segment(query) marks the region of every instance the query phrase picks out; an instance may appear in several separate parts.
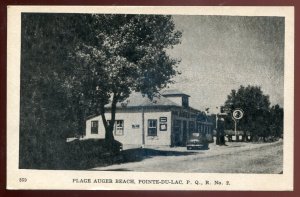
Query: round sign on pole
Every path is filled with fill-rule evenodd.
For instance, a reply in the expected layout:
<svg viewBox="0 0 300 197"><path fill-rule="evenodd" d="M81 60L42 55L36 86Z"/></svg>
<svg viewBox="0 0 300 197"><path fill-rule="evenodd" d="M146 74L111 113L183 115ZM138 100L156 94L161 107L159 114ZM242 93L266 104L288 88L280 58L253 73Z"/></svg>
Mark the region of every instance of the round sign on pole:
<svg viewBox="0 0 300 197"><path fill-rule="evenodd" d="M242 118L244 114L243 110L239 109L235 109L232 114L232 117L237 120L241 119Z"/></svg>

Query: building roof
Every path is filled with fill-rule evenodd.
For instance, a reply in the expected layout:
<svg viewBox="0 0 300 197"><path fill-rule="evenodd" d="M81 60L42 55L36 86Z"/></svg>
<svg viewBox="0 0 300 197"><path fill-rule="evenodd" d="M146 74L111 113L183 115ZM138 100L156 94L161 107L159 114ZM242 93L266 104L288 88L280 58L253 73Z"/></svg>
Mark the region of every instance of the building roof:
<svg viewBox="0 0 300 197"><path fill-rule="evenodd" d="M144 95L139 92L132 92L128 98L125 101L117 103L117 108L120 109L132 108L147 107L177 107L182 108L182 106L172 101L166 97L162 95L158 95L156 96L151 100L145 95ZM191 107L188 107L189 110L194 111L194 113L196 113L201 112L201 111ZM179 91L171 91L174 93L178 93L177 95L185 95L187 94L181 93L179 94ZM108 110L111 106L111 103L108 104L104 106L107 108ZM98 115L93 115L86 118L89 119L94 117Z"/></svg>
<svg viewBox="0 0 300 197"><path fill-rule="evenodd" d="M163 91L161 94L164 96L180 96L184 95L190 97L190 95L188 95L176 89L170 89Z"/></svg>
<svg viewBox="0 0 300 197"><path fill-rule="evenodd" d="M120 103L117 103L117 108L124 107L137 107L162 106L176 106L181 107L178 104L168 99L163 96L159 95L160 96L156 96L151 100L145 95L140 94L142 93L137 92L133 92L126 100ZM105 106L110 108L110 104L109 104Z"/></svg>

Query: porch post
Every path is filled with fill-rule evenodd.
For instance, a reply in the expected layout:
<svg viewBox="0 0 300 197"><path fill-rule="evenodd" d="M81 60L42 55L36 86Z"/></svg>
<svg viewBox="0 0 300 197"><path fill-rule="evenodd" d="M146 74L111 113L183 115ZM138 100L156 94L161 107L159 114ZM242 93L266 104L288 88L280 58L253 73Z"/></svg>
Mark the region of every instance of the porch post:
<svg viewBox="0 0 300 197"><path fill-rule="evenodd" d="M144 147L145 143L145 129L144 122L145 124L144 115L144 109L142 106L142 144Z"/></svg>

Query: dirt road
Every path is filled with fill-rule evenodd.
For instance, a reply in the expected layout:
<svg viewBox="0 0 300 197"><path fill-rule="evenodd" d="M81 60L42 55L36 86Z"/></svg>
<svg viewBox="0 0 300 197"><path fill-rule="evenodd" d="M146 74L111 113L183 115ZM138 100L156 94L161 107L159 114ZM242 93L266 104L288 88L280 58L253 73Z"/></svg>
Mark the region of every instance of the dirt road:
<svg viewBox="0 0 300 197"><path fill-rule="evenodd" d="M281 173L283 166L283 141L277 141L279 142L257 144L236 142L227 143L227 146L217 146L214 144L210 144L210 150L187 151L185 147L173 148L150 147L150 148L130 150L124 151L124 157L128 157L128 159L125 163L117 164L111 166L95 168L92 170L123 171L156 172L190 172L213 173Z"/></svg>

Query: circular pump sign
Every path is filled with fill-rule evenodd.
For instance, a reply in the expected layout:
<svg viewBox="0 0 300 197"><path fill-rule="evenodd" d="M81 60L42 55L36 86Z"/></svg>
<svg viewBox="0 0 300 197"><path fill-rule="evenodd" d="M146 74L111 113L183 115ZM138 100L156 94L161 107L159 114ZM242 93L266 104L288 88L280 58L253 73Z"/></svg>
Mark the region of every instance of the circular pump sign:
<svg viewBox="0 0 300 197"><path fill-rule="evenodd" d="M241 119L242 118L244 114L243 110L239 109L235 109L232 113L232 117L237 120Z"/></svg>

